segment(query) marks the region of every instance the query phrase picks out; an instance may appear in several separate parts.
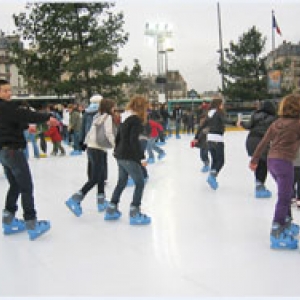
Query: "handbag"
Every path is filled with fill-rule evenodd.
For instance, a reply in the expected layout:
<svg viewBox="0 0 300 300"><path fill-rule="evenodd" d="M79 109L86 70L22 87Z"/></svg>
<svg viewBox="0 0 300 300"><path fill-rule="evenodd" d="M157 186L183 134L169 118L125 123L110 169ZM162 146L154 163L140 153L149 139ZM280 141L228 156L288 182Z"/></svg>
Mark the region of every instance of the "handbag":
<svg viewBox="0 0 300 300"><path fill-rule="evenodd" d="M105 128L104 124L108 116L109 115L106 115L101 122L97 124L96 121L94 125L96 126L96 142L99 147L104 148L110 149L114 147L113 146L108 139L106 135Z"/></svg>

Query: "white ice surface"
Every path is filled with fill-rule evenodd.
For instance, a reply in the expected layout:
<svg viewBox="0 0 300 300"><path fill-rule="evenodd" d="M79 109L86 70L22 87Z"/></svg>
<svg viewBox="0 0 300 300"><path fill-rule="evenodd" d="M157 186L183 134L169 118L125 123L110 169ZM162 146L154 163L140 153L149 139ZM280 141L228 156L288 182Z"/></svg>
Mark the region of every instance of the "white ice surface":
<svg viewBox="0 0 300 300"><path fill-rule="evenodd" d="M51 157L37 160L31 156L30 163L34 180L36 205L39 219L50 219L52 227L49 232L35 241L29 241L27 233L8 236L0 235L0 297L79 297L211 297L277 297L300 296L299 272L300 268L300 251L274 251L269 248L269 233L276 200L276 186L272 178L268 177L267 186L274 193L270 200L258 200L254 198L254 178L248 167L249 159L246 154L245 145L246 132L227 132L225 136L226 163L218 178L220 188L216 191L211 190L206 182L207 174L200 173L199 149L192 149L188 146L192 136L182 135L182 139L171 138L165 147L167 155L163 160L149 166L150 179L146 186L143 199L143 210L152 217L152 224L144 227L130 227L128 220L128 209L132 196L133 186L124 191L120 206L123 216L118 222L107 222L103 220L103 214L96 211L95 189L91 191L82 204L84 214L78 219L66 208L65 203L69 196L83 185L86 179L86 155L74 157ZM117 177L116 162L109 152L109 182L105 192L109 198L115 185ZM1 170L0 177L1 202L3 207L8 186ZM294 221L299 222L299 211L294 208ZM21 205L17 217L22 217Z"/></svg>

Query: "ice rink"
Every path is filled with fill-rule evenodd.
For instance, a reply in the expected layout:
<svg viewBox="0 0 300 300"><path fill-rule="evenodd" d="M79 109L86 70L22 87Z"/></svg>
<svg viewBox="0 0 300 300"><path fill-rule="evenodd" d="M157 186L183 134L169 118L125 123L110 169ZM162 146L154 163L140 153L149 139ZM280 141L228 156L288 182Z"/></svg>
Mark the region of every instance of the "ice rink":
<svg viewBox="0 0 300 300"><path fill-rule="evenodd" d="M276 187L272 177L268 177L267 186L274 194L269 200L254 199L254 177L248 166L249 161L245 149L246 131L226 132L225 139L226 163L219 176L219 190L212 191L206 182L207 175L200 172L199 150L189 148L191 136L183 135L180 140L170 138L164 148L168 156L148 168L150 177L145 189L142 210L152 217L152 224L144 227L129 226L128 212L134 187L125 188L120 206L123 215L119 221L104 222L103 213L98 213L96 207L96 190L91 191L82 204L84 214L78 219L65 207L65 201L82 186L86 179L86 153L81 156L52 157L35 159L31 153L30 163L34 180L36 205L39 219L50 219L52 227L50 231L35 241L29 241L27 232L11 236L0 236L0 298L15 297L134 297L280 297L300 296L300 250L288 251L271 250L269 246L269 235L276 197ZM109 152L109 177L106 192L109 200L117 179L116 162ZM7 186L6 180L0 168L1 203L3 207ZM293 207L294 222L299 223L300 211ZM20 208L18 218L23 216Z"/></svg>

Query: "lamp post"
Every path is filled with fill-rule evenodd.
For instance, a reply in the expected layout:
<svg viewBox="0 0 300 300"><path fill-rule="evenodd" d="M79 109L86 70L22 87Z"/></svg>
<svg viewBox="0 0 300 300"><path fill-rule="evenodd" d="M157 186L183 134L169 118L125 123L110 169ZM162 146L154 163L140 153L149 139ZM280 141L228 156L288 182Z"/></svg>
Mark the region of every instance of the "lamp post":
<svg viewBox="0 0 300 300"><path fill-rule="evenodd" d="M175 50L172 48L167 48L164 50L160 51L160 53L164 54L164 63L165 61L164 68L166 70L164 70L166 82L165 80L165 87L164 85L165 89L164 89L165 91L165 98L167 103L169 98L168 95L168 90L169 92L168 85L168 70L169 72L168 65L168 52L172 52Z"/></svg>
<svg viewBox="0 0 300 300"><path fill-rule="evenodd" d="M164 50L165 46L166 40L171 38L173 35L173 33L171 25L166 23L158 23L154 24L146 23L145 31L145 35L155 39L156 43L157 51L157 83L165 85L164 86L166 91L167 72L168 63L167 59L167 55L168 49ZM165 99L166 97L166 92L165 93Z"/></svg>

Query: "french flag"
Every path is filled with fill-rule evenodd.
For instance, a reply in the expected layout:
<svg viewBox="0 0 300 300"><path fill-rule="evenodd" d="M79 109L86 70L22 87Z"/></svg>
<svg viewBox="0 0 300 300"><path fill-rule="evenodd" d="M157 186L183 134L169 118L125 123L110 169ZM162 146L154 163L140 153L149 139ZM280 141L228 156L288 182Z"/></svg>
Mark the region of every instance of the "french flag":
<svg viewBox="0 0 300 300"><path fill-rule="evenodd" d="M272 21L273 25L273 29L276 29L277 34L281 35L281 31L277 23L275 16L273 14L273 23Z"/></svg>

